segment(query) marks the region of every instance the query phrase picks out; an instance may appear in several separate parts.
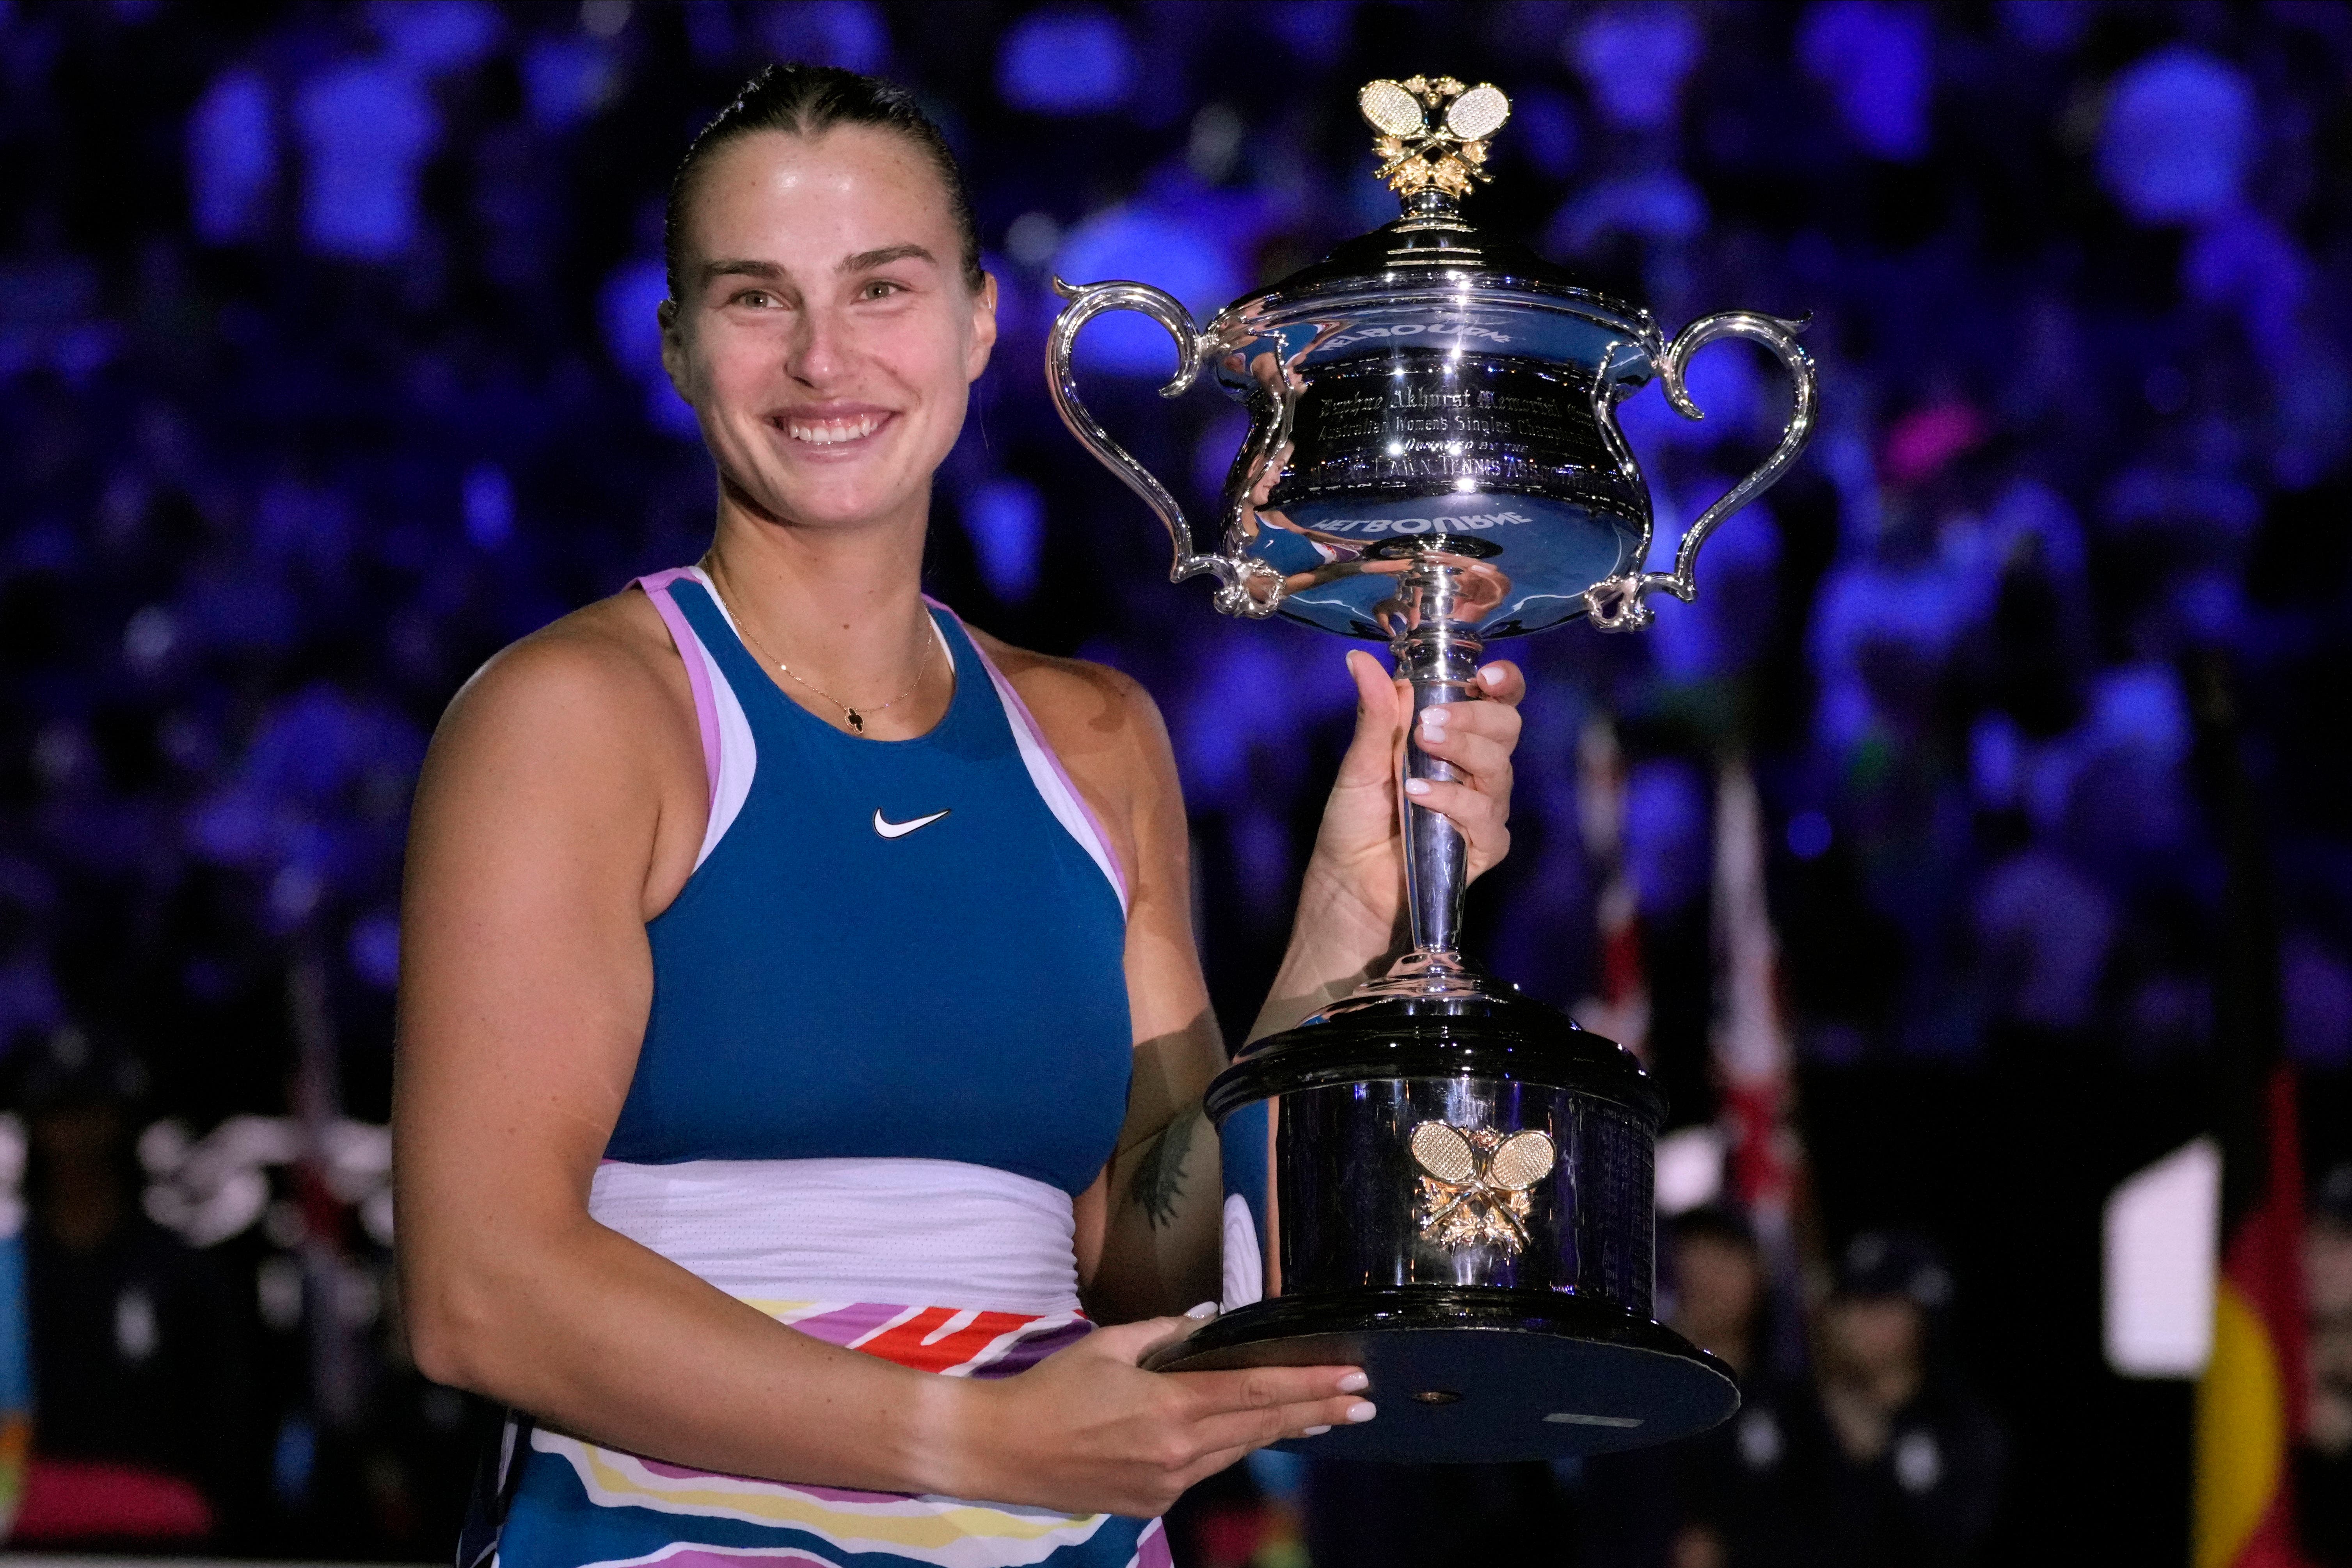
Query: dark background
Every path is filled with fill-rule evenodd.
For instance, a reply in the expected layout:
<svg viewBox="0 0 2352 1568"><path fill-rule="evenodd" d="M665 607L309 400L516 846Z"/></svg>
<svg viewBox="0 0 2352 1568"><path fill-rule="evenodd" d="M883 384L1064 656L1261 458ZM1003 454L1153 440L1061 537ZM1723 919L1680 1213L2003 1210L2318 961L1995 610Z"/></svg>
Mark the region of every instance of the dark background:
<svg viewBox="0 0 2352 1568"><path fill-rule="evenodd" d="M2285 1052L2302 1068L2310 1163L2352 1157L2352 763L2347 437L2352 435L2352 11L2333 4L1257 5L264 4L0 3L0 1043L128 1064L136 1118L205 1134L232 1114L385 1117L403 815L425 739L454 688L496 647L707 542L711 470L653 357L661 191L689 135L761 60L792 57L883 71L916 89L966 163L1005 332L938 494L928 585L990 631L1135 673L1169 716L1193 812L1202 942L1219 1011L1237 1038L1262 997L1349 708L1339 643L1301 628L1223 621L1200 584L1170 588L1157 526L1058 426L1039 373L1053 274L1159 282L1203 313L1391 215L1352 105L1360 81L1426 70L1503 85L1517 107L1472 214L1651 306L1667 326L1732 306L1811 317L1823 425L1798 469L1710 545L1696 606L1664 603L1650 637L1604 639L1579 626L1511 647L1532 678L1512 858L1472 899L1475 947L1532 992L1571 1007L1598 988L1594 867L1578 830L1577 736L1611 715L1631 759L1627 828L1655 1008L1650 1047L1685 1123L1710 1119L1709 790L1726 754L1756 766L1822 1237L1897 1224L1937 1238L1957 1272L1951 1348L2011 1435L2002 1560L2178 1562L2186 1538L2188 1387L2112 1377L2098 1348L2098 1207L2117 1180L2208 1129L2221 847L2189 696L2192 671L2226 666L2240 693L2281 931ZM207 1247L245 1404L209 1432L231 1548L438 1557L478 1416L404 1370L357 1146L344 1191L272 1173L274 1202ZM1702 359L1695 426L1646 390L1624 413L1667 524L1679 524L1763 453L1786 405L1763 357L1724 346ZM1195 509L1222 478L1241 426L1209 393L1162 405L1166 342L1124 323L1089 330L1093 406Z"/></svg>

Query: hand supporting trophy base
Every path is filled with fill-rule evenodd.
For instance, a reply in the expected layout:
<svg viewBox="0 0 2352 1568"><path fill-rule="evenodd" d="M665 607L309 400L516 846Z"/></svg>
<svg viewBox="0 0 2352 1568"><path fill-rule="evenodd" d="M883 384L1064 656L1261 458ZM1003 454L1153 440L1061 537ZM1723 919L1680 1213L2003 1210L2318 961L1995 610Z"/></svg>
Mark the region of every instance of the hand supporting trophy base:
<svg viewBox="0 0 2352 1568"><path fill-rule="evenodd" d="M1460 952L1467 847L1453 824L1403 793L1406 779L1450 776L1417 742L1420 710L1476 698L1475 664L1487 642L1583 617L1603 631L1639 629L1654 588L1689 599L1697 549L1717 523L1777 479L1803 447L1813 420L1813 373L1790 322L1743 311L1703 319L1666 343L1648 313L1591 289L1528 252L1483 237L1458 211L1509 108L1496 89L1416 78L1369 85L1359 97L1403 216L1202 326L1161 290L1124 280L1072 288L1048 343L1048 384L1071 431L1153 508L1174 542L1173 579L1213 574L1218 608L1253 619L1276 615L1388 644L1415 710L1398 778L1412 947L1381 976L1299 1026L1246 1047L1206 1094L1226 1164L1224 1311L1149 1363L1165 1369L1353 1363L1367 1369L1381 1419L1314 1439L1331 1457L1454 1462L1557 1458L1659 1442L1713 1426L1738 1407L1731 1371L1653 1318L1653 1159L1664 1100L1633 1054L1477 971ZM1646 570L1652 528L1648 490L1615 423L1614 405L1656 375L1685 416L1700 417L1682 382L1690 354L1725 335L1763 342L1791 373L1795 408L1772 457L1689 527L1670 574ZM1181 507L1087 413L1070 368L1076 331L1097 314L1119 308L1149 314L1174 336L1180 362L1167 396L1211 373L1253 416L1223 494L1223 549L1198 552Z"/></svg>

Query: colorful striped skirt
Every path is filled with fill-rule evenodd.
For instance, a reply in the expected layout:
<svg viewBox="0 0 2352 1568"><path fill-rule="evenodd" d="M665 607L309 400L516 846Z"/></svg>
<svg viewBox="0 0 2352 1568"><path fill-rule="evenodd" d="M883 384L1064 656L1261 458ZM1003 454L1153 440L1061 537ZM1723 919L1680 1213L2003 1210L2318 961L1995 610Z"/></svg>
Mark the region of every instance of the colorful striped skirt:
<svg viewBox="0 0 2352 1568"><path fill-rule="evenodd" d="M496 1568L636 1568L656 1563L701 1568L1173 1568L1160 1523L1104 1514L1081 1516L960 1500L772 1482L690 1469L537 1429L508 1460L520 1466L497 1540ZM751 1303L802 1332L914 1368L950 1376L1002 1377L1020 1371L1083 1337L1091 1325L1076 1311L1042 1315L879 1304L758 1301Z"/></svg>

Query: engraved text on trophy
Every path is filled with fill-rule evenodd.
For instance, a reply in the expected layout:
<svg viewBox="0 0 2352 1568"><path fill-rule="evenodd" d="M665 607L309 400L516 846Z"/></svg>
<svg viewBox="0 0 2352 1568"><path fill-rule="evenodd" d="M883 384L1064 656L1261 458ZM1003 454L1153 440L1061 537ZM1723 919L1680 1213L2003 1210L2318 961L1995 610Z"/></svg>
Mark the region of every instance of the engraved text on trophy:
<svg viewBox="0 0 2352 1568"><path fill-rule="evenodd" d="M1574 477L1584 489L1617 489L1619 479L1593 412L1591 383L1571 368L1491 359L1467 361L1435 351L1416 349L1392 357L1321 368L1297 397L1291 434L1297 457L1269 499L1276 508L1365 495L1416 495L1541 486Z"/></svg>

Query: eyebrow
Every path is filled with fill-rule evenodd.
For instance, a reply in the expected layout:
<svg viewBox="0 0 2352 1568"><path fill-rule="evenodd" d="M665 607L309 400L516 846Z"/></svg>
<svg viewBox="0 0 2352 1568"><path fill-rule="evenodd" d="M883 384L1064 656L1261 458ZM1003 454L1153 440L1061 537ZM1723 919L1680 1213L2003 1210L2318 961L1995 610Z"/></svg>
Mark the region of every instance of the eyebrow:
<svg viewBox="0 0 2352 1568"><path fill-rule="evenodd" d="M852 255L840 263L835 271L845 274L865 271L902 259L916 259L936 264L937 258L928 248L919 244L907 243L874 249Z"/></svg>
<svg viewBox="0 0 2352 1568"><path fill-rule="evenodd" d="M706 283L727 276L741 276L778 281L785 277L785 269L775 263L751 259L719 259L705 262L699 269L701 279Z"/></svg>
<svg viewBox="0 0 2352 1568"><path fill-rule="evenodd" d="M916 259L937 265L937 258L926 247L912 242L872 249L849 256L837 265L835 272L845 275L869 270L898 260ZM773 262L746 258L732 258L706 261L699 269L701 279L706 284L723 277L737 276L775 281L787 278L786 268Z"/></svg>

